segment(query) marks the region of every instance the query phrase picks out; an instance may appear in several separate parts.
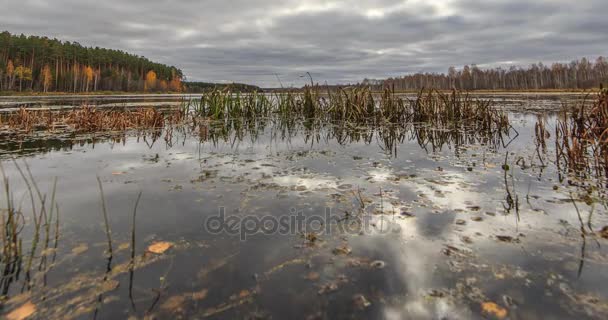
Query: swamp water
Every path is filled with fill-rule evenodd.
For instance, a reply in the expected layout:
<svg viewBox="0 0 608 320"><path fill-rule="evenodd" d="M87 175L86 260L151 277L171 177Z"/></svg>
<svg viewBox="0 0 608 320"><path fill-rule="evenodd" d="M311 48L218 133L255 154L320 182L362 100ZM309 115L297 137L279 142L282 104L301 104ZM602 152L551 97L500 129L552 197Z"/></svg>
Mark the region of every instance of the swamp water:
<svg viewBox="0 0 608 320"><path fill-rule="evenodd" d="M556 118L551 112L531 113L511 112L509 134L488 136L478 132L445 130L420 124L377 128L281 121L210 123L204 130L185 127L123 134L35 135L19 141L0 141L2 164L9 181L15 207L21 207L26 227L22 232L24 253L30 249L34 232L29 194L15 163L25 172L25 160L41 192L50 199L55 176L59 218L57 238L53 221L49 239L38 245L47 248L34 258L29 273L22 269L18 277L3 278L3 313L33 310L34 319L202 319L206 318L283 319L466 319L489 318L534 319L606 318L608 314L608 241L597 232L608 225L605 202L605 181L593 178L582 181L557 169L552 139L544 150L536 147L535 124L540 118L553 135ZM102 182L113 253L109 255L97 175ZM222 214L228 222L220 233L209 219ZM304 217L306 228L294 222L295 217ZM140 191L142 195L134 218L133 211ZM551 105L552 98L537 103ZM0 208L8 206L4 196Z"/></svg>

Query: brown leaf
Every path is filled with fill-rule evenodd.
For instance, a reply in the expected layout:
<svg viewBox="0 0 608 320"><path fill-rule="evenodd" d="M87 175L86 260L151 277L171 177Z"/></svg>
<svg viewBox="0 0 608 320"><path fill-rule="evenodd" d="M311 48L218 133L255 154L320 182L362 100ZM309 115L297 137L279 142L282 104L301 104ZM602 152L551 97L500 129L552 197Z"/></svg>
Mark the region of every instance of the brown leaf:
<svg viewBox="0 0 608 320"><path fill-rule="evenodd" d="M161 304L160 308L164 310L171 311L176 311L181 310L186 300L186 298L182 295L176 295L178 296L173 296L168 298L165 302Z"/></svg>
<svg viewBox="0 0 608 320"><path fill-rule="evenodd" d="M336 255L348 255L352 252L351 248L346 245L343 245L336 248L331 252Z"/></svg>
<svg viewBox="0 0 608 320"><path fill-rule="evenodd" d="M493 302L485 302L481 304L483 314L492 315L499 319L502 319L506 317L508 313L506 309L501 307L495 303Z"/></svg>
<svg viewBox="0 0 608 320"><path fill-rule="evenodd" d="M192 295L192 299L197 300L202 300L206 298L208 294L208 289L204 289L202 290L197 292L193 292Z"/></svg>
<svg viewBox="0 0 608 320"><path fill-rule="evenodd" d="M315 281L319 280L320 276L320 274L316 272L311 272L307 274L306 279L310 280L311 281Z"/></svg>
<svg viewBox="0 0 608 320"><path fill-rule="evenodd" d="M608 239L608 226L605 226L599 233L602 238L607 239Z"/></svg>
<svg viewBox="0 0 608 320"><path fill-rule="evenodd" d="M127 243L123 243L118 246L118 251L121 251L129 249L131 245L130 243L126 242Z"/></svg>
<svg viewBox="0 0 608 320"><path fill-rule="evenodd" d="M6 317L7 320L23 320L34 314L36 311L36 306L31 302L27 302L16 309L7 314Z"/></svg>
<svg viewBox="0 0 608 320"><path fill-rule="evenodd" d="M245 289L240 291L238 297L241 299L245 298L249 296L251 294L249 290Z"/></svg>
<svg viewBox="0 0 608 320"><path fill-rule="evenodd" d="M112 291L118 288L120 284L119 281L110 279L110 280L105 281L101 284L100 289L101 293L102 291L103 293Z"/></svg>
<svg viewBox="0 0 608 320"><path fill-rule="evenodd" d="M353 300L354 304L357 309L362 310L370 306L371 305L371 301L370 303L363 294L355 294L357 295L353 296Z"/></svg>
<svg viewBox="0 0 608 320"><path fill-rule="evenodd" d="M512 243L513 242L518 243L519 241L519 239L518 238L514 238L510 236L501 235L497 235L496 237L499 241L504 242Z"/></svg>
<svg viewBox="0 0 608 320"><path fill-rule="evenodd" d="M88 245L83 243L72 249L72 253L75 255L78 255L83 253L87 251L88 249Z"/></svg>
<svg viewBox="0 0 608 320"><path fill-rule="evenodd" d="M164 241L159 241L161 242L156 242L149 246L148 249L149 252L157 254L161 254L163 253L173 246L173 243Z"/></svg>

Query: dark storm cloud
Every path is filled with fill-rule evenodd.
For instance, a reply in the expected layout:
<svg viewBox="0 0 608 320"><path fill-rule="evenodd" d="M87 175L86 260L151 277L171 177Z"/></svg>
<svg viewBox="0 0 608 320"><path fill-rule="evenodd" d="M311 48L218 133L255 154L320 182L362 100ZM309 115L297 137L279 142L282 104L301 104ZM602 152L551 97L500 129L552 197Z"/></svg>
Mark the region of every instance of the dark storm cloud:
<svg viewBox="0 0 608 320"><path fill-rule="evenodd" d="M608 0L553 1L493 0L425 0L389 1L377 0L341 1L304 1L238 0L234 1L164 0L105 0L101 1L75 0L1 0L0 27L14 33L46 35L87 45L121 49L148 57L153 60L179 66L191 80L248 82L266 86L277 86L276 73L285 85L300 85L306 81L305 72L312 73L316 81L334 83L395 76L418 71L443 72L450 66L476 63L481 66L522 65L540 61L565 61L586 56L592 58L606 54Z"/></svg>

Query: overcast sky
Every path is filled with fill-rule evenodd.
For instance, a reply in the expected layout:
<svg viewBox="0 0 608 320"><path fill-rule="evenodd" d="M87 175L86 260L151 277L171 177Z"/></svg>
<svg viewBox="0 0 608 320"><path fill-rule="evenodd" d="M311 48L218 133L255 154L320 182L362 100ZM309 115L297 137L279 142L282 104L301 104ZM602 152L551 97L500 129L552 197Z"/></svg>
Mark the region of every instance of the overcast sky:
<svg viewBox="0 0 608 320"><path fill-rule="evenodd" d="M338 83L355 82L365 78L382 78L421 71L446 72L448 67L475 63L482 67L513 64L525 66L533 62L567 61L585 56L593 59L600 55L608 55L608 0L536 0L418 0L396 1L377 0L331 1L250 0L0 0L0 30L53 37L64 40L77 41L84 45L120 49L179 67L190 80L247 82L263 86L278 86L276 73L285 86L303 84L302 75L309 71L318 82Z"/></svg>

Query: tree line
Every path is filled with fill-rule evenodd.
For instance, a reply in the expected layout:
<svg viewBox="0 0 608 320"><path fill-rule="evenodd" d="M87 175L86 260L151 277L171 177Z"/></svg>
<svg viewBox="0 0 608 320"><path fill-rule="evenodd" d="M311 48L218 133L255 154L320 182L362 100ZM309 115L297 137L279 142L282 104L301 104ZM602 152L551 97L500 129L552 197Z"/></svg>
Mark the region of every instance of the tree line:
<svg viewBox="0 0 608 320"><path fill-rule="evenodd" d="M542 63L534 64L527 68L513 66L507 69L501 67L482 69L475 65L470 66L466 65L458 71L455 67L450 67L447 73L419 73L381 80L373 80L365 79L361 84L373 87L374 89L391 88L398 90L409 90L427 88L441 89L476 90L527 90L550 89L584 89L597 88L599 84L608 82L608 62L605 58L600 56L593 63L585 58L567 63L554 63L549 66Z"/></svg>
<svg viewBox="0 0 608 320"><path fill-rule="evenodd" d="M175 67L153 62L144 57L131 54L122 51L95 47L85 47L76 42L62 41L45 37L18 35L14 35L6 31L0 34L0 91L82 92L99 91L168 91L179 92L183 90L182 79L183 75L181 70Z"/></svg>
<svg viewBox="0 0 608 320"><path fill-rule="evenodd" d="M263 90L259 87L254 85L250 85L241 83L220 83L198 82L184 82L184 91L190 93L197 93L206 92L214 90L223 90L227 89L231 90L235 92L260 92Z"/></svg>

